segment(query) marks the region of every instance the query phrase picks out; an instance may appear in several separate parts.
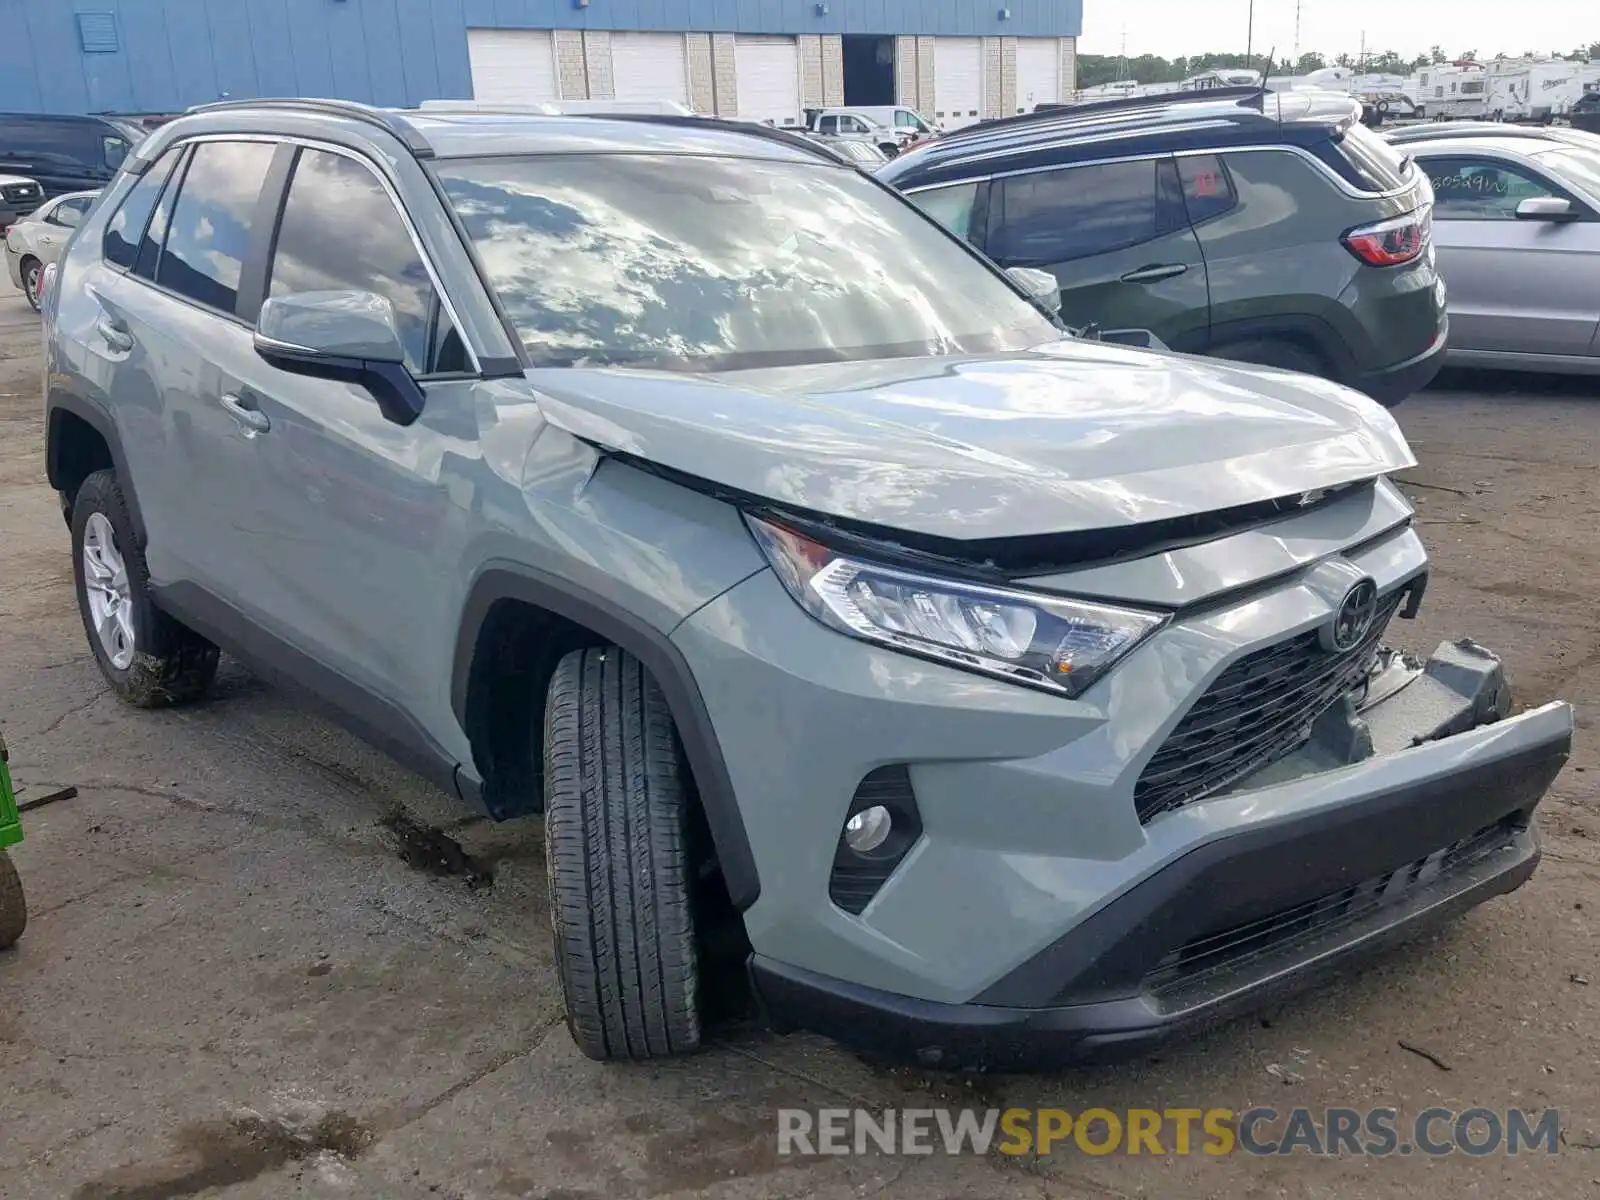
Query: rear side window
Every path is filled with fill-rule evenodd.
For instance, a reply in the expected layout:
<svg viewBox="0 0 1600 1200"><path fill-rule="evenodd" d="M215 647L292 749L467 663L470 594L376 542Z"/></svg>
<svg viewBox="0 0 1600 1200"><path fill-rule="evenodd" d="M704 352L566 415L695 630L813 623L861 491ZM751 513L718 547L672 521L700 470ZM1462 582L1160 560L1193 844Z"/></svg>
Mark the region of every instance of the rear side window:
<svg viewBox="0 0 1600 1200"><path fill-rule="evenodd" d="M909 195L908 199L928 216L961 238L970 240L972 216L979 184L968 183L934 189Z"/></svg>
<svg viewBox="0 0 1600 1200"><path fill-rule="evenodd" d="M416 374L464 368L457 341L432 326L440 317L431 278L399 211L370 167L342 155L309 149L302 150L292 176L279 229L270 276L269 297L321 290L355 290L375 293L388 299L393 306L408 369ZM456 342L455 360L430 366L430 345Z"/></svg>
<svg viewBox="0 0 1600 1200"><path fill-rule="evenodd" d="M158 283L198 303L231 314L237 307L239 279L249 250L255 210L276 148L272 144L248 142L199 142L183 178L172 214L156 277Z"/></svg>
<svg viewBox="0 0 1600 1200"><path fill-rule="evenodd" d="M1404 154L1360 124L1352 124L1342 135L1329 143L1330 151L1347 169L1340 172L1363 190L1376 193L1392 191L1402 187L1410 180L1413 168Z"/></svg>
<svg viewBox="0 0 1600 1200"><path fill-rule="evenodd" d="M1085 166L998 179L999 203L991 199L991 225L985 249L1003 265L1050 265L1110 252L1149 241L1165 231L1157 195L1157 164L1154 160Z"/></svg>
<svg viewBox="0 0 1600 1200"><path fill-rule="evenodd" d="M1230 211L1237 206L1238 198L1228 171L1219 157L1211 155L1178 158L1178 167L1183 193L1183 200L1190 222L1197 225Z"/></svg>
<svg viewBox="0 0 1600 1200"><path fill-rule="evenodd" d="M169 150L139 178L107 225L102 244L103 257L108 263L128 269L134 267L140 242L162 190L182 152L179 147Z"/></svg>

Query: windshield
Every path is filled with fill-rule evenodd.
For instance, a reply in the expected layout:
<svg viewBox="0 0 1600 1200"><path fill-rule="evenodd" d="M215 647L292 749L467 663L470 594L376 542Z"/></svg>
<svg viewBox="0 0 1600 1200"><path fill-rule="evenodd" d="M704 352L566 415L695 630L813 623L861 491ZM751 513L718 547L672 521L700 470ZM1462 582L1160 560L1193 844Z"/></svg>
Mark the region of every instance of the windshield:
<svg viewBox="0 0 1600 1200"><path fill-rule="evenodd" d="M1538 155L1537 160L1541 166L1547 168L1559 177L1573 184L1596 200L1600 200L1600 150L1575 145L1551 150Z"/></svg>
<svg viewBox="0 0 1600 1200"><path fill-rule="evenodd" d="M888 357L982 353L1019 349L1061 337L1060 331L1010 285L929 220L857 171L840 166L684 156L606 155L443 161L437 173L534 364L541 366L625 366L708 371Z"/></svg>

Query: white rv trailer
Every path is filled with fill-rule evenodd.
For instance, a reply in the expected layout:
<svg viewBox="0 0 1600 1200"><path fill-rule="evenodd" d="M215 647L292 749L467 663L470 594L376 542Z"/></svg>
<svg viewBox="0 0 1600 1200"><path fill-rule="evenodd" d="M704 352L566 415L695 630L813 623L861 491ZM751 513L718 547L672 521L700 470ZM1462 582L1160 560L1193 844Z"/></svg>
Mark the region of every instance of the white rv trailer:
<svg viewBox="0 0 1600 1200"><path fill-rule="evenodd" d="M1414 78L1417 115L1432 119L1484 118L1489 114L1487 89L1489 76L1484 63L1465 61L1434 65L1419 69Z"/></svg>

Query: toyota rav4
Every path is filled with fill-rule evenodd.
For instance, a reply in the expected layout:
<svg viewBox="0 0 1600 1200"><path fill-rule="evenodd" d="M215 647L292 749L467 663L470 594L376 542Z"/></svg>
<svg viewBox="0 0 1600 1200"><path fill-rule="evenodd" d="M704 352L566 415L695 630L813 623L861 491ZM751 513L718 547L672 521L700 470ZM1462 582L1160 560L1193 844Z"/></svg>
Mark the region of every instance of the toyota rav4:
<svg viewBox="0 0 1600 1200"><path fill-rule="evenodd" d="M1232 1013L1390 936L1519 886L1537 864L1534 809L1569 752L1573 715L1562 702L1513 715L1498 660L1471 641L1444 644L1424 663L1386 648L1392 625L1418 612L1429 564L1393 475L1415 461L1392 417L1363 395L1319 379L1068 336L1033 292L893 192L799 135L703 118L382 111L328 101L214 105L167 124L139 145L74 239L46 293L48 477L63 498L86 637L111 688L136 706L196 700L224 650L319 699L373 741L497 819L542 813L557 958L572 1035L595 1058L644 1059L697 1046L708 955L732 939L770 1021L930 1064L1007 1066L1116 1051Z"/></svg>

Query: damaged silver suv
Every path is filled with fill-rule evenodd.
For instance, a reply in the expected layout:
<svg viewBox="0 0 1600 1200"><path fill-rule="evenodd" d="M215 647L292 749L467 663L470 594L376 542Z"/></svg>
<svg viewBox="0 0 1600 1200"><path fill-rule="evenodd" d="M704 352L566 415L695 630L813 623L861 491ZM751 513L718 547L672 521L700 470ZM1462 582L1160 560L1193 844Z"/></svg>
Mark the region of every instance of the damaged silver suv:
<svg viewBox="0 0 1600 1200"><path fill-rule="evenodd" d="M86 636L111 687L138 706L199 699L222 648L320 700L366 736L496 818L543 812L558 963L573 1037L595 1058L641 1059L694 1049L712 948L734 942L770 1020L937 1065L1020 1066L1125 1049L1240 1009L1386 937L1519 886L1538 861L1533 811L1569 752L1573 714L1559 702L1513 716L1498 660L1468 641L1415 663L1384 648L1421 602L1429 563L1392 474L1415 461L1391 416L1356 392L1308 377L1067 337L1033 294L891 192L800 136L701 118L380 111L325 101L214 105L166 125L138 147L74 240L46 294L48 472L67 513Z"/></svg>

